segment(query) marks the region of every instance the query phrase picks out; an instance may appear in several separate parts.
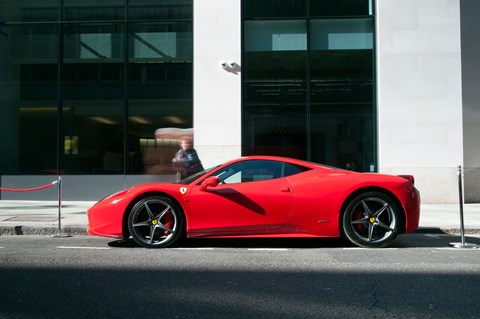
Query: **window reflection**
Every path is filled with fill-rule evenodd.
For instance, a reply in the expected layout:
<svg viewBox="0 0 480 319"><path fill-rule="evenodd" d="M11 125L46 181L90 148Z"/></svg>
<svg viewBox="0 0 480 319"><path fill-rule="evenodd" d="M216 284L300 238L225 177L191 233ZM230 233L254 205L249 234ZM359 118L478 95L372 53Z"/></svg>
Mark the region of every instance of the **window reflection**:
<svg viewBox="0 0 480 319"><path fill-rule="evenodd" d="M122 24L70 24L65 26L64 31L64 58L66 63L77 62L85 62L85 60L98 60L95 62L110 63L115 62L114 59L118 62L123 62L124 50L123 39L124 33Z"/></svg>
<svg viewBox="0 0 480 319"><path fill-rule="evenodd" d="M346 50L373 49L373 25L371 19L325 19L323 20L311 20L311 30L312 34L311 39L311 50Z"/></svg>
<svg viewBox="0 0 480 319"><path fill-rule="evenodd" d="M0 35L6 45L2 47L2 51L6 50L7 58L11 62L15 61L25 65L32 63L50 64L51 63L55 64L57 62L58 42L57 28L53 25L48 24L36 26L29 25L4 27L2 25Z"/></svg>
<svg viewBox="0 0 480 319"><path fill-rule="evenodd" d="M262 1L257 0L255 1L243 1L244 7L243 14L246 19L255 18L282 17L305 17L306 13L307 5L307 0L284 0Z"/></svg>
<svg viewBox="0 0 480 319"><path fill-rule="evenodd" d="M192 76L192 0L153 0L135 1L111 0L106 1L76 0L0 0L0 22L12 22L18 24L0 25L0 134L9 138L0 139L0 173L5 174L41 174L58 172L64 174L140 174L149 173L144 161L144 154L155 145L177 150L179 144L154 136L158 128L174 127L191 130L193 125ZM129 20L125 21L127 11Z"/></svg>
<svg viewBox="0 0 480 319"><path fill-rule="evenodd" d="M308 169L304 167L278 161L260 160L251 160L249 161L244 161L232 164L214 173L213 176L219 177L220 183L223 184L229 184L251 182L263 181L286 177L306 171Z"/></svg>
<svg viewBox="0 0 480 319"><path fill-rule="evenodd" d="M290 156L354 170L368 171L370 163L375 160L375 126L373 52L374 43L372 18L364 18L373 13L372 2L367 0L313 1L309 3L307 16L325 16L325 19L283 19L290 15L280 10L267 12L256 1L245 1L244 42L243 69L243 112L242 151L243 155L264 154ZM278 19L263 20L259 17L273 17ZM270 5L282 3L273 0ZM301 1L288 3L301 5ZM349 15L358 17L343 17Z"/></svg>
<svg viewBox="0 0 480 319"><path fill-rule="evenodd" d="M130 61L134 61L138 60L143 61L149 60L162 61L191 61L192 53L192 33L190 25L185 23L163 23L161 24L139 24L131 26L130 39Z"/></svg>
<svg viewBox="0 0 480 319"><path fill-rule="evenodd" d="M64 148L61 159L61 166L65 168L68 173L77 174L124 174L124 104L123 100L124 96L123 46L124 39L123 24L75 24L65 26L64 37L64 63L62 67L62 135L64 139Z"/></svg>
<svg viewBox="0 0 480 319"><path fill-rule="evenodd" d="M193 0L143 0L141 1L129 1L129 19L136 20L174 20L183 19L192 20L192 5Z"/></svg>
<svg viewBox="0 0 480 319"><path fill-rule="evenodd" d="M324 0L320 1L316 0L309 0L309 4L310 16L336 17L341 16L361 16L372 15L374 10L373 4L374 0Z"/></svg>
<svg viewBox="0 0 480 319"><path fill-rule="evenodd" d="M245 23L245 47L243 67L244 90L243 119L244 124L242 145L244 155L255 154L266 154L292 157L297 158L306 158L306 97L306 63L307 59L306 44L306 20L293 21L283 20L274 22L268 21L249 21Z"/></svg>
<svg viewBox="0 0 480 319"><path fill-rule="evenodd" d="M44 25L2 26L0 36L0 80L0 136L4 137L0 139L0 173L5 174L43 174L50 173L56 169L56 140L57 98L57 52L55 48L58 40L56 25Z"/></svg>
<svg viewBox="0 0 480 319"><path fill-rule="evenodd" d="M0 0L0 22L37 22L58 21L58 10L59 0L44 0L40 1L36 0Z"/></svg>
<svg viewBox="0 0 480 319"><path fill-rule="evenodd" d="M193 118L192 97L192 28L191 23L179 22L162 22L158 23L131 23L129 29L129 79L128 84L129 98L129 140L128 151L130 158L129 173L136 174L144 173L151 174L175 174L171 161L179 147L178 140L183 134L192 137ZM177 131L176 135L171 133L172 130ZM164 134L159 132L170 132Z"/></svg>
<svg viewBox="0 0 480 319"><path fill-rule="evenodd" d="M245 23L245 51L249 52L270 51L291 51L306 50L307 48L306 25L304 20L296 21L249 21Z"/></svg>
<svg viewBox="0 0 480 319"><path fill-rule="evenodd" d="M125 11L124 6L125 0L105 0L101 1L95 0L63 0L63 16L62 20L71 21L91 21L114 20L123 20Z"/></svg>
<svg viewBox="0 0 480 319"><path fill-rule="evenodd" d="M123 126L122 105L121 101L112 101L110 102L90 100L65 100L62 116L63 122L63 127L62 131L65 141L64 148L61 159L61 166L65 169L66 173L73 174L122 174L124 165L123 150Z"/></svg>
<svg viewBox="0 0 480 319"><path fill-rule="evenodd" d="M369 171L369 165L374 159L374 141L375 137L374 124L373 83L373 21L368 19L343 19L331 20L311 20L311 85L311 143L312 157L314 161L358 171Z"/></svg>
<svg viewBox="0 0 480 319"><path fill-rule="evenodd" d="M140 144L140 151L139 155L141 155L143 168L147 174L176 174L176 171L172 161L180 147L181 139L186 138L193 142L193 128L188 128L184 129L173 127L162 127L155 130L153 138L144 138L139 140ZM131 118L132 122L134 119L132 116Z"/></svg>

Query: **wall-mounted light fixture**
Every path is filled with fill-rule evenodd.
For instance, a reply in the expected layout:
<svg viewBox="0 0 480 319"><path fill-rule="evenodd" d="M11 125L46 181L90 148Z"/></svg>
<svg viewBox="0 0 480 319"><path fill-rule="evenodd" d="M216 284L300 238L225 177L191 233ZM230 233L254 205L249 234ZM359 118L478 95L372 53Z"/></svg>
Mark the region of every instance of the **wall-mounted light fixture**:
<svg viewBox="0 0 480 319"><path fill-rule="evenodd" d="M229 72L231 72L237 74L241 71L240 66L238 63L234 62L222 62L221 65L223 69Z"/></svg>

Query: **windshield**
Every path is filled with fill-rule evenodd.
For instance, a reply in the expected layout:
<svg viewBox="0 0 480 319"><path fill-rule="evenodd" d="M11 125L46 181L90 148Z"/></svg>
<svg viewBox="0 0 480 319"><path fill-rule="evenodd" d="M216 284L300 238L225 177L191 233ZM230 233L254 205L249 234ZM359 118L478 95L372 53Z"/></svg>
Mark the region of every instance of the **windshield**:
<svg viewBox="0 0 480 319"><path fill-rule="evenodd" d="M177 184L181 184L186 185L191 183L209 172L218 167L219 166L216 166L209 168L192 175L182 180L175 182Z"/></svg>

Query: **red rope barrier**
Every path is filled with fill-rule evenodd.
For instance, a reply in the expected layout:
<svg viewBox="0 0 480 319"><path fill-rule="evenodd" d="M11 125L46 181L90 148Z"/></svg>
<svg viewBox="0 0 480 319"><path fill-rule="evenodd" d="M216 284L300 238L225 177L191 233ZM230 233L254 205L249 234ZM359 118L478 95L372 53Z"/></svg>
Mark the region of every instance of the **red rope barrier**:
<svg viewBox="0 0 480 319"><path fill-rule="evenodd" d="M40 190L54 186L58 181L55 181L49 184L37 187L31 188L20 189L4 188L0 187L0 191L15 192L28 192Z"/></svg>

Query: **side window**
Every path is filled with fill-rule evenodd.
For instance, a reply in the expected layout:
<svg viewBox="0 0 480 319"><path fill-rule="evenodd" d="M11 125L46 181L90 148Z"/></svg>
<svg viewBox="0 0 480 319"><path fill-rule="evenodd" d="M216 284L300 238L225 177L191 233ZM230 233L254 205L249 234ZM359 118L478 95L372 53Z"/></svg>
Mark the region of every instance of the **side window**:
<svg viewBox="0 0 480 319"><path fill-rule="evenodd" d="M229 184L238 183L242 182L242 171L239 171L231 169L232 170L227 170L223 176L221 175L219 176L221 181L225 184Z"/></svg>
<svg viewBox="0 0 480 319"><path fill-rule="evenodd" d="M219 171L215 175L219 177L221 182L225 184L241 183L265 180L281 177L281 163L277 162L267 161L252 160L250 161L246 161L233 164Z"/></svg>
<svg viewBox="0 0 480 319"><path fill-rule="evenodd" d="M309 170L308 168L302 166L292 165L294 164L285 163L285 165L283 177L285 177L297 174Z"/></svg>
<svg viewBox="0 0 480 319"><path fill-rule="evenodd" d="M282 162L262 160L251 160L233 164L217 172L215 175L220 178L221 183L228 184L249 182L270 180L295 174L305 171L306 168Z"/></svg>

